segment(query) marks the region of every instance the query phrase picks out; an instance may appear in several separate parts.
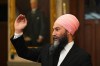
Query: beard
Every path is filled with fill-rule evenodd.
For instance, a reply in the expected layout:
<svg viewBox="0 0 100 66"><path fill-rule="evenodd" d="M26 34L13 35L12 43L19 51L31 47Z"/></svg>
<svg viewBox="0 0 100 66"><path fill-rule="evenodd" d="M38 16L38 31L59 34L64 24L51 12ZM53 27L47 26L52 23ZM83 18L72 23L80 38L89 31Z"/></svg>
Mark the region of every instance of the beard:
<svg viewBox="0 0 100 66"><path fill-rule="evenodd" d="M55 36L53 37L54 41L53 45L51 45L50 49L51 53L54 53L56 51L61 52L61 50L63 50L66 44L67 46L68 42L67 33L65 31L64 35L60 36L62 37L57 37Z"/></svg>
<svg viewBox="0 0 100 66"><path fill-rule="evenodd" d="M57 66L57 63L59 59L60 53L64 48L66 44L67 45L68 44L67 33L65 33L60 37L55 36L54 39L54 44L50 46L52 47L49 48L49 55L52 56L52 58L51 56L53 66Z"/></svg>
<svg viewBox="0 0 100 66"><path fill-rule="evenodd" d="M56 47L64 48L67 43L68 45L68 41L67 34L66 32L60 37L54 36L53 40L54 38L54 44L52 44Z"/></svg>

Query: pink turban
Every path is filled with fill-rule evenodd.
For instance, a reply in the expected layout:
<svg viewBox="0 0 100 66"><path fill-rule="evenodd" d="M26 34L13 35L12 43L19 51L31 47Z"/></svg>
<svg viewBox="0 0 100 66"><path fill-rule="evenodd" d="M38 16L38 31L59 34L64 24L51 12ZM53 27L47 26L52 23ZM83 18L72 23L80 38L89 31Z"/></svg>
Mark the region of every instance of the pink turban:
<svg viewBox="0 0 100 66"><path fill-rule="evenodd" d="M73 35L74 35L75 31L78 29L79 25L79 21L78 20L74 15L70 14L66 14L61 16L54 22L57 23L62 26L69 32Z"/></svg>

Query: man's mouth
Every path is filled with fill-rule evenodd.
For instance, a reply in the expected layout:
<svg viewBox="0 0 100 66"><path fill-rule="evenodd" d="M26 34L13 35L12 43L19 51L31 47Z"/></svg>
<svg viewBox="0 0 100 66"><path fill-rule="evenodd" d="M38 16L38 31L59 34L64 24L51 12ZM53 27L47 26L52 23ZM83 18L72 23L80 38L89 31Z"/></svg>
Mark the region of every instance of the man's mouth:
<svg viewBox="0 0 100 66"><path fill-rule="evenodd" d="M53 37L53 41L54 39L55 41L59 39L57 37Z"/></svg>

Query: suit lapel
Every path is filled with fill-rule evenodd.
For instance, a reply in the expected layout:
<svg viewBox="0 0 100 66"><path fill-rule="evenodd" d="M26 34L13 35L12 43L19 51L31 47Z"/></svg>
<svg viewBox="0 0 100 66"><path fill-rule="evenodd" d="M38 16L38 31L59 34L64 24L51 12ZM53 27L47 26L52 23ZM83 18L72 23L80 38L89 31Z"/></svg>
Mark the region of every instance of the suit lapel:
<svg viewBox="0 0 100 66"><path fill-rule="evenodd" d="M64 66L66 63L66 66L68 65L75 56L74 54L75 54L77 50L77 46L74 44L70 51L68 53L65 58L62 62L60 66Z"/></svg>

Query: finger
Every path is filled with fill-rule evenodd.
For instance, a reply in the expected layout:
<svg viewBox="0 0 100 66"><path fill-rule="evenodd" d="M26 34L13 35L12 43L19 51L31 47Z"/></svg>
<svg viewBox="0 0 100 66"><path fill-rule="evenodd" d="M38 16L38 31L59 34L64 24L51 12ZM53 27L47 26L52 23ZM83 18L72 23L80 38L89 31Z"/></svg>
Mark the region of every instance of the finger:
<svg viewBox="0 0 100 66"><path fill-rule="evenodd" d="M16 18L15 23L18 23L19 22L19 18L21 15L21 14Z"/></svg>
<svg viewBox="0 0 100 66"><path fill-rule="evenodd" d="M15 19L18 20L18 18L23 14L21 14Z"/></svg>
<svg viewBox="0 0 100 66"><path fill-rule="evenodd" d="M24 15L24 18L20 19L19 21L23 22L27 22L27 20Z"/></svg>
<svg viewBox="0 0 100 66"><path fill-rule="evenodd" d="M25 19L25 15L20 14L22 15L18 18L21 20Z"/></svg>
<svg viewBox="0 0 100 66"><path fill-rule="evenodd" d="M18 20L21 22L26 25L27 25L27 19L25 18L22 20Z"/></svg>
<svg viewBox="0 0 100 66"><path fill-rule="evenodd" d="M27 19L25 17L25 21L27 24Z"/></svg>
<svg viewBox="0 0 100 66"><path fill-rule="evenodd" d="M21 21L23 21L23 23L27 24L27 19L25 18Z"/></svg>
<svg viewBox="0 0 100 66"><path fill-rule="evenodd" d="M24 19L25 19L25 16L21 14L16 18L17 23L18 22L19 22Z"/></svg>

